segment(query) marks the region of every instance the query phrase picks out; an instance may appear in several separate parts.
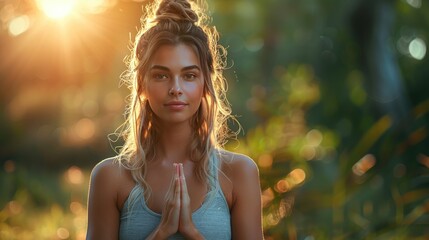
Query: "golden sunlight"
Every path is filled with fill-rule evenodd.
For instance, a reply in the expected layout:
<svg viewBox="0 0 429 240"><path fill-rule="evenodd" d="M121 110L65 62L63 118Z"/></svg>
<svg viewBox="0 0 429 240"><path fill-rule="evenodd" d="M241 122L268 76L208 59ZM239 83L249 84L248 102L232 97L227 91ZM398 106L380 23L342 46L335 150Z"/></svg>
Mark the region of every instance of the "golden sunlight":
<svg viewBox="0 0 429 240"><path fill-rule="evenodd" d="M60 19L65 17L71 13L76 2L76 0L37 0L37 4L40 9L50 18L55 19Z"/></svg>

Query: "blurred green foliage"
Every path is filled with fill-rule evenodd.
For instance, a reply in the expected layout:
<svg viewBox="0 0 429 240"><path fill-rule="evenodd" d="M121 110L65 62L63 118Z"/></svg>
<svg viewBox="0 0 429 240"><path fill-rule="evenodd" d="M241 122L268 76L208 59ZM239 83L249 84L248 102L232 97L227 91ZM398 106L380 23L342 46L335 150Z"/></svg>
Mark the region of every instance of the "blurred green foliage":
<svg viewBox="0 0 429 240"><path fill-rule="evenodd" d="M226 148L250 155L259 166L264 207L264 227L266 239L426 239L429 234L429 153L428 122L429 100L427 96L428 56L419 41L429 42L429 6L421 0L281 1L209 0L214 23L221 33L221 43L228 48L228 68L225 73L229 82L229 98L244 130L238 141L231 141ZM118 88L120 72L124 70L123 58L127 53L128 33L134 36L141 12L140 3L120 2L101 14L84 15L85 25L78 19L61 24L50 21L41 24L43 18L23 2L5 1L0 6L3 27L0 33L0 108L0 161L3 167L0 171L0 239L83 239L86 231L86 195L89 171L96 162L115 153L106 138L121 123L126 89ZM35 18L31 29L19 36L8 35L5 14L13 7L16 16L21 11ZM384 83L383 73L398 69L393 79L399 80L380 89L373 84ZM383 103L376 97L384 91L402 94L398 97ZM386 30L389 35L374 44L373 37ZM377 56L374 64L364 56ZM391 25L383 18L391 16Z"/></svg>

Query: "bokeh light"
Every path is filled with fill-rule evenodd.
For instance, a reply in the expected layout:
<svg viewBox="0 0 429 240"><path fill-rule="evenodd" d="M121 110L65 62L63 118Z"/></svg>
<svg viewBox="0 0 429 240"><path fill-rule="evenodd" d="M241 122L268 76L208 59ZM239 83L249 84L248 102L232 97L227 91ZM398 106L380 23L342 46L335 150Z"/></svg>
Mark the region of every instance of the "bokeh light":
<svg viewBox="0 0 429 240"><path fill-rule="evenodd" d="M412 40L409 45L409 52L412 57L418 60L422 60L425 57L427 48L425 43L422 39L418 38L416 38Z"/></svg>
<svg viewBox="0 0 429 240"><path fill-rule="evenodd" d="M426 167L429 168L429 156L428 156L424 154L419 154L417 159L418 161L419 162Z"/></svg>
<svg viewBox="0 0 429 240"><path fill-rule="evenodd" d="M364 175L365 173L375 165L376 161L376 159L374 155L372 154L368 154L363 157L356 163L353 165L352 170L355 175L360 176Z"/></svg>
<svg viewBox="0 0 429 240"><path fill-rule="evenodd" d="M307 160L311 160L315 158L316 156L316 147L315 147L311 145L306 145L302 146L299 153L300 153L300 156Z"/></svg>
<svg viewBox="0 0 429 240"><path fill-rule="evenodd" d="M311 129L306 135L306 139L308 144L316 147L320 145L323 139L323 135L322 134L319 130L315 129Z"/></svg>
<svg viewBox="0 0 429 240"><path fill-rule="evenodd" d="M272 166L273 160L273 159L271 154L263 154L259 157L258 161L258 165L263 168L268 168Z"/></svg>
<svg viewBox="0 0 429 240"><path fill-rule="evenodd" d="M261 196L262 202L263 207L267 206L274 198L274 193L272 189L273 188L269 188L263 191L262 192Z"/></svg>
<svg viewBox="0 0 429 240"><path fill-rule="evenodd" d="M87 118L82 118L75 124L74 129L74 130L78 137L82 139L82 140L86 140L91 138L94 136L95 132L95 125L93 121L91 119Z"/></svg>
<svg viewBox="0 0 429 240"><path fill-rule="evenodd" d="M292 170L286 177L278 181L275 186L275 190L280 193L284 193L289 191L293 189L304 182L306 178L306 174L304 170L299 168Z"/></svg>
<svg viewBox="0 0 429 240"><path fill-rule="evenodd" d="M69 183L77 185L83 184L84 180L85 180L84 177L82 170L79 167L73 166L66 171L66 178Z"/></svg>
<svg viewBox="0 0 429 240"><path fill-rule="evenodd" d="M29 29L30 25L30 20L28 16L27 15L24 15L17 17L10 21L8 29L11 36L17 36L23 33Z"/></svg>
<svg viewBox="0 0 429 240"><path fill-rule="evenodd" d="M422 4L422 1L420 0L406 0L409 5L415 8L421 8Z"/></svg>
<svg viewBox="0 0 429 240"><path fill-rule="evenodd" d="M71 13L76 3L76 0L37 0L37 4L38 6L49 18L56 19L64 18L65 17Z"/></svg>
<svg viewBox="0 0 429 240"><path fill-rule="evenodd" d="M70 204L70 210L73 214L77 215L81 214L84 209L83 208L82 204L78 202L74 201L73 200Z"/></svg>
<svg viewBox="0 0 429 240"><path fill-rule="evenodd" d="M58 238L63 239L68 239L70 237L70 233L69 230L63 227L57 229L57 234Z"/></svg>
<svg viewBox="0 0 429 240"><path fill-rule="evenodd" d="M276 185L276 190L279 192L283 193L288 191L292 188L291 187L289 183L286 179L281 179L283 180L278 181Z"/></svg>
<svg viewBox="0 0 429 240"><path fill-rule="evenodd" d="M301 184L305 180L306 176L306 174L304 170L299 168L297 169L295 169L289 173L289 177L292 179L294 184L297 185Z"/></svg>
<svg viewBox="0 0 429 240"><path fill-rule="evenodd" d="M4 168L5 172L10 173L14 172L16 168L14 161L10 160L6 160L4 164Z"/></svg>

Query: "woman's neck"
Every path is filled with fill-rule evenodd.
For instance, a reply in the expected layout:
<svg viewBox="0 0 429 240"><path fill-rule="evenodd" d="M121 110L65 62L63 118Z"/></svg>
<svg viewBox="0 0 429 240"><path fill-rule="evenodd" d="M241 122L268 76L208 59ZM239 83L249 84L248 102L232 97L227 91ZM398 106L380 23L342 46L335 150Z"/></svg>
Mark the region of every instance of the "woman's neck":
<svg viewBox="0 0 429 240"><path fill-rule="evenodd" d="M173 163L176 162L184 162L189 160L190 149L190 145L192 138L192 132L191 128L188 124L174 125L164 124L161 129L159 142L156 150L159 160Z"/></svg>

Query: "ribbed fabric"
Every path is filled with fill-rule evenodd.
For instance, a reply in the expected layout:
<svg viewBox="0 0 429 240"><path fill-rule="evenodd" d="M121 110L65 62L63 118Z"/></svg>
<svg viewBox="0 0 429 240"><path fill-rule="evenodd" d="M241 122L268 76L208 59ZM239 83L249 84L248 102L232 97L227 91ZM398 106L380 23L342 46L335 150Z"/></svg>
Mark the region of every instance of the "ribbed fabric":
<svg viewBox="0 0 429 240"><path fill-rule="evenodd" d="M222 240L231 239L231 229L229 208L224 195L221 189L217 178L217 174L214 174L216 181L215 187L211 192L207 194L206 198L201 207L192 213L192 220L199 231L207 240ZM119 239L124 240L146 239L156 228L159 224L161 219L161 215L152 211L147 206L143 196L143 188L138 185L136 185L132 190L122 209L120 219L120 234ZM177 233L168 239L185 239L181 234ZM217 162L217 157L212 157L212 161ZM210 168L217 173L217 167ZM212 166L217 166L217 164L213 164Z"/></svg>

